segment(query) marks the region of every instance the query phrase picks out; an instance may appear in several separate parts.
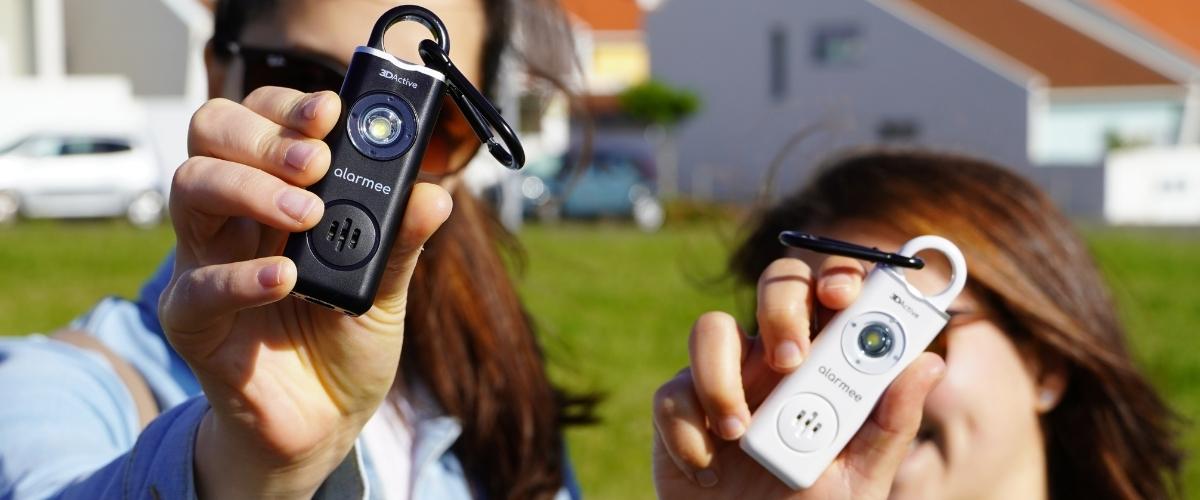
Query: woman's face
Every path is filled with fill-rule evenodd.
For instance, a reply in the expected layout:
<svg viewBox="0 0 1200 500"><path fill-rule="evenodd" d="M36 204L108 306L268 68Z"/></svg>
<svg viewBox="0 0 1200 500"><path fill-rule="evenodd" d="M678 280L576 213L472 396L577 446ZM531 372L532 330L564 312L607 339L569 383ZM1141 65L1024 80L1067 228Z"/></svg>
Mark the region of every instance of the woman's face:
<svg viewBox="0 0 1200 500"><path fill-rule="evenodd" d="M1043 442L1039 422L1041 389L1033 369L1011 338L992 321L972 294L965 290L949 308L956 315L930 348L945 357L947 368L945 377L927 398L920 433L900 467L890 496L897 499L1037 498L1045 495ZM818 234L895 252L904 244L905 238L889 232L857 224L847 224L824 230ZM949 281L948 264L935 252L920 254L929 264L924 271L906 271L906 278L925 294L937 294ZM823 256L810 252L797 251L796 255L817 269Z"/></svg>
<svg viewBox="0 0 1200 500"><path fill-rule="evenodd" d="M260 49L288 49L316 55L347 66L356 47L365 44L376 21L387 10L397 5L396 1L374 0L280 0L276 10L261 15L249 23L240 35L239 44ZM482 80L482 45L487 27L481 0L418 0L407 2L429 8L443 21L451 39L451 58L463 73L478 87ZM425 174L442 175L461 168L475 151L477 142L461 113L451 106L443 106L438 131L428 145L422 170ZM432 37L426 27L413 22L402 22L393 26L386 35L384 45L389 52L406 61L420 62L416 47L420 41ZM241 101L241 62L235 57L228 62L209 57L210 89L211 97L224 97L237 101Z"/></svg>

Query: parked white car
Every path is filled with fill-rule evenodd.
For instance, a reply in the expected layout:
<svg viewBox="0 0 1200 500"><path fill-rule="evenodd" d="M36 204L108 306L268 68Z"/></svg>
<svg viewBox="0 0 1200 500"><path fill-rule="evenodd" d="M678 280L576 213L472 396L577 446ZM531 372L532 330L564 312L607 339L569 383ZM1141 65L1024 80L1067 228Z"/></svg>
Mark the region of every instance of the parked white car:
<svg viewBox="0 0 1200 500"><path fill-rule="evenodd" d="M38 134L29 136L0 151L0 223L13 221L18 215L31 218L82 218L123 216L136 226L143 227L156 225L164 215L165 199L160 189L160 172L154 154L147 148L136 141L120 136Z"/></svg>

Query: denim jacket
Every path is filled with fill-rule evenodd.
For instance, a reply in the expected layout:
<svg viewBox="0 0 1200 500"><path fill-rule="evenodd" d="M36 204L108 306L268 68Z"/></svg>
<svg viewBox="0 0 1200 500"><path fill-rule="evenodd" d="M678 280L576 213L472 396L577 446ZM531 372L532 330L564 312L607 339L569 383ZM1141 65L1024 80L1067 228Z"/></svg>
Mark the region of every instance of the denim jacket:
<svg viewBox="0 0 1200 500"><path fill-rule="evenodd" d="M76 329L86 331L135 368L145 380L163 412L141 431L133 396L103 356L41 335L0 340L0 500L36 498L136 498L188 499L196 497L193 469L195 435L208 405L192 372L166 341L155 314L158 297L169 280L173 259L168 258L143 288L137 302L108 297L71 325ZM478 497L451 448L461 432L461 425L454 417L438 415L415 422L411 498L416 500ZM369 487L383 472L364 459L371 444L360 439L350 457L325 480L317 498L376 498ZM564 488L557 493L558 499L577 499L580 495L571 470L566 463Z"/></svg>

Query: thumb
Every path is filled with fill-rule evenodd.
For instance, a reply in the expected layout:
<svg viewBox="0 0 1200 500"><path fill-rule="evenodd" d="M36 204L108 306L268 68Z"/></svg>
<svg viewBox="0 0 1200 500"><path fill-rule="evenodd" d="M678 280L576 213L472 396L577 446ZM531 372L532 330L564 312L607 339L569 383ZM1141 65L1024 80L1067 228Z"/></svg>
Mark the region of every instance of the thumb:
<svg viewBox="0 0 1200 500"><path fill-rule="evenodd" d="M922 411L926 397L942 378L945 371L945 363L938 355L930 353L922 353L912 364L905 369L886 391L870 417L843 452L843 458L848 472L859 479L860 489L867 490L877 487L885 493L890 486L898 468L906 454L910 443L916 437L922 418Z"/></svg>
<svg viewBox="0 0 1200 500"><path fill-rule="evenodd" d="M446 190L436 184L426 183L418 183L413 187L399 232L391 251L386 269L373 307L367 314L396 318L402 318L405 311L409 284L418 259L425 244L432 235L449 217L453 203L451 196Z"/></svg>

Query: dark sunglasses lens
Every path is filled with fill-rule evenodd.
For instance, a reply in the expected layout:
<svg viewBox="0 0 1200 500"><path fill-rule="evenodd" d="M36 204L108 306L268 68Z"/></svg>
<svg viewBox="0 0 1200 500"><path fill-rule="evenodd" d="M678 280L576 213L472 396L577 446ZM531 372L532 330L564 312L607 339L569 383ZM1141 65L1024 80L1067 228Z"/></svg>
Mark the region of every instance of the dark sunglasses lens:
<svg viewBox="0 0 1200 500"><path fill-rule="evenodd" d="M338 91L343 79L343 75L324 64L301 56L270 52L244 51L243 56L244 69L243 80L243 91L245 96L255 89L265 86L277 86L290 88L306 92L314 92L326 90Z"/></svg>

